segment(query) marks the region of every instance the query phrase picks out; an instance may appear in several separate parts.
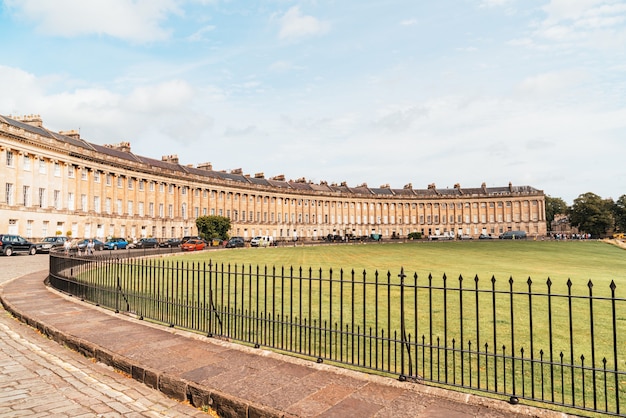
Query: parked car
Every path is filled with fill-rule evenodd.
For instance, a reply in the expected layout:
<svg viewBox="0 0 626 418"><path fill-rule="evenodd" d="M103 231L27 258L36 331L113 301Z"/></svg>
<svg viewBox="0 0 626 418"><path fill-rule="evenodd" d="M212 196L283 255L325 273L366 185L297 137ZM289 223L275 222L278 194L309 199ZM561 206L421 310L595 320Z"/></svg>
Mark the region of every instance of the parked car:
<svg viewBox="0 0 626 418"><path fill-rule="evenodd" d="M479 237L479 239L495 239L497 238L489 234L481 234Z"/></svg>
<svg viewBox="0 0 626 418"><path fill-rule="evenodd" d="M37 251L34 243L29 241L18 235L8 234L0 234L0 254L3 254L7 256L11 256L15 253L25 253L31 255L35 255Z"/></svg>
<svg viewBox="0 0 626 418"><path fill-rule="evenodd" d="M199 236L184 236L181 240L181 245L188 241L192 239L201 240L203 240L203 238Z"/></svg>
<svg viewBox="0 0 626 418"><path fill-rule="evenodd" d="M76 247L77 247L79 251L84 252L87 250L87 246L90 240L91 239L82 239L76 243ZM104 242L101 241L97 239L92 239L94 244L94 250L97 251L102 251L104 248Z"/></svg>
<svg viewBox="0 0 626 418"><path fill-rule="evenodd" d="M165 241L159 243L159 246L163 248L168 248L179 247L181 244L181 240L176 238L172 238Z"/></svg>
<svg viewBox="0 0 626 418"><path fill-rule="evenodd" d="M205 249L207 245L205 241L200 239L191 239L181 245L181 249L184 251L197 251Z"/></svg>
<svg viewBox="0 0 626 418"><path fill-rule="evenodd" d="M37 253L49 253L52 249L57 248L62 248L64 244L69 238L64 236L50 236L45 238L41 241L35 243Z"/></svg>
<svg viewBox="0 0 626 418"><path fill-rule="evenodd" d="M244 239L241 237L233 237L228 240L228 241L224 247L229 248L244 247L245 245Z"/></svg>
<svg viewBox="0 0 626 418"><path fill-rule="evenodd" d="M156 248L160 247L158 241L154 238L142 238L135 244L134 248L143 248L141 249L150 248Z"/></svg>
<svg viewBox="0 0 626 418"><path fill-rule="evenodd" d="M109 238L104 244L104 249L109 250L111 250L126 249L128 245L129 244L127 240L123 238Z"/></svg>
<svg viewBox="0 0 626 418"><path fill-rule="evenodd" d="M272 236L257 236L251 239L250 245L253 247L263 247L270 246L274 245L274 237Z"/></svg>
<svg viewBox="0 0 626 418"><path fill-rule="evenodd" d="M526 239L527 235L525 231L507 231L499 236L500 239Z"/></svg>

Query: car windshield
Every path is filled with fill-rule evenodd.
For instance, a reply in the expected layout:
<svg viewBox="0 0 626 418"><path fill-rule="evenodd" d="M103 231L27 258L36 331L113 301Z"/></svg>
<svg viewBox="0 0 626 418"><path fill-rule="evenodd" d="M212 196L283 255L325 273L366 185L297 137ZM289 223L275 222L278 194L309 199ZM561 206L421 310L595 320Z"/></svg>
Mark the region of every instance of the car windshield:
<svg viewBox="0 0 626 418"><path fill-rule="evenodd" d="M43 242L55 242L57 239L54 237L48 237L44 238Z"/></svg>

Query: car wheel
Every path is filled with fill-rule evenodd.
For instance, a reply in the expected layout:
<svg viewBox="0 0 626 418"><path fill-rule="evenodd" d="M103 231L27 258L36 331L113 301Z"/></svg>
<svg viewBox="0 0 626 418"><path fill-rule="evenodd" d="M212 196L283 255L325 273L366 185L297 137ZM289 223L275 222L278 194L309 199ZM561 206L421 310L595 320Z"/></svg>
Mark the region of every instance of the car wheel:
<svg viewBox="0 0 626 418"><path fill-rule="evenodd" d="M35 247L31 247L29 250L29 255L35 255L36 253L36 249Z"/></svg>
<svg viewBox="0 0 626 418"><path fill-rule="evenodd" d="M117 250L118 249L117 245L114 245L113 248L113 250Z"/></svg>
<svg viewBox="0 0 626 418"><path fill-rule="evenodd" d="M11 247L7 247L4 251L4 254L7 256L11 256L13 253L13 251Z"/></svg>

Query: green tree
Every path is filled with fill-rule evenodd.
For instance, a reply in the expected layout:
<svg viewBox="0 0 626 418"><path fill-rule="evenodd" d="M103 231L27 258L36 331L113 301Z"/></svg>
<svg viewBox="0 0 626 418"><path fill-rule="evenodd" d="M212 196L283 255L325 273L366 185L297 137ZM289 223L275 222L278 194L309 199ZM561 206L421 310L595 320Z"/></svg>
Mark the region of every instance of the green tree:
<svg viewBox="0 0 626 418"><path fill-rule="evenodd" d="M228 232L231 227L230 219L222 216L204 216L196 219L196 225L201 236L208 240L215 239L228 240Z"/></svg>
<svg viewBox="0 0 626 418"><path fill-rule="evenodd" d="M547 230L551 232L551 225L554 220L556 215L561 214L567 214L568 211L568 207L566 203L563 199L555 197L545 196L545 206L546 216Z"/></svg>
<svg viewBox="0 0 626 418"><path fill-rule="evenodd" d="M576 227L582 232L589 233L594 237L600 237L605 236L608 230L612 228L614 224L613 212L614 202L610 199L605 200L593 193L589 192L579 196L574 202L569 211L569 217L571 225Z"/></svg>
<svg viewBox="0 0 626 418"><path fill-rule="evenodd" d="M615 202L614 209L615 229L621 232L626 232L626 195L623 195Z"/></svg>

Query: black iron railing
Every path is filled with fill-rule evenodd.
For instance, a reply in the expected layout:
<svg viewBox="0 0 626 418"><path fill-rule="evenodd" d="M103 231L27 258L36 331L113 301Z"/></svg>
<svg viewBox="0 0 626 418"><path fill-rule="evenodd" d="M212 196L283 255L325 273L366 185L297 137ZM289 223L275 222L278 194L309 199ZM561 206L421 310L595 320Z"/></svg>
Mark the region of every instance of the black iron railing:
<svg viewBox="0 0 626 418"><path fill-rule="evenodd" d="M513 402L524 400L613 415L624 415L622 404L626 396L626 299L617 296L614 282L594 291L594 283L575 284L570 281L563 283L504 280L471 278L418 278L417 274L408 275L400 268L396 274L249 266L239 266L173 261L163 258L81 257L50 256L50 282L56 288L99 305L169 325L249 344L393 376L405 381L417 381L493 394Z"/></svg>

